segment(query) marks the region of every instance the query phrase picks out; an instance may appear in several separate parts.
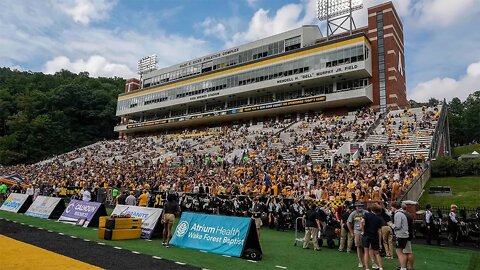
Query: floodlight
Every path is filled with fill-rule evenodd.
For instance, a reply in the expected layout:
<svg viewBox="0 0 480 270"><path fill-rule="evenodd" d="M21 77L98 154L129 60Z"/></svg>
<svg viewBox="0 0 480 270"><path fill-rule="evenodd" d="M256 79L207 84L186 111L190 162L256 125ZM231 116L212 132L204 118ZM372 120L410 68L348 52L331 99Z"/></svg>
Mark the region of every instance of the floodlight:
<svg viewBox="0 0 480 270"><path fill-rule="evenodd" d="M349 30L351 34L352 28L356 26L353 20L352 12L359 10L363 8L363 0L317 0L317 18L321 21L327 21L327 38L335 33L339 29ZM343 24L348 21L351 23L349 29L343 27ZM338 20L342 21L338 24L333 22ZM334 31L332 28L332 24L335 28L336 27Z"/></svg>
<svg viewBox="0 0 480 270"><path fill-rule="evenodd" d="M156 70L157 68L156 64L158 63L157 55L149 55L151 56L144 57L138 61L137 68L138 73L141 74L145 73L149 71Z"/></svg>

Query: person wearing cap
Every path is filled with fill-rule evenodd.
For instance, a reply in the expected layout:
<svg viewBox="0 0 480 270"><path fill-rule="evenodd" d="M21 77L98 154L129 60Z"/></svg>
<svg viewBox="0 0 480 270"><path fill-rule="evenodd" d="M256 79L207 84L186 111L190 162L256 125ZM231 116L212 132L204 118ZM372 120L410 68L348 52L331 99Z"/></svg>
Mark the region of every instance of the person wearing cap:
<svg viewBox="0 0 480 270"><path fill-rule="evenodd" d="M350 215L347 220L347 225L352 236L353 234L354 238L354 241L357 248L357 253L359 264L358 262L358 267L361 268L363 267L363 256L364 256L363 252L362 237L361 232L362 234L361 223L363 217L367 212L367 211L363 209L363 203L357 201L354 205L355 209Z"/></svg>
<svg viewBox="0 0 480 270"><path fill-rule="evenodd" d="M448 232L451 238L454 245L458 245L458 240L459 224L459 220L458 222L456 211L457 213L457 205L453 204L451 206L451 210L449 214L448 221Z"/></svg>

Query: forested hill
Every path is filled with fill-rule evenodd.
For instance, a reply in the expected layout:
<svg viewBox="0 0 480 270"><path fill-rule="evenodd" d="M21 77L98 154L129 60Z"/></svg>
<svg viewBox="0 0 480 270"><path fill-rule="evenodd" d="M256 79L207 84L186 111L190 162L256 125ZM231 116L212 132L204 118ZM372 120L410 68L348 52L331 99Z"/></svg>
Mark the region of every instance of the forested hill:
<svg viewBox="0 0 480 270"><path fill-rule="evenodd" d="M6 165L21 163L31 163L90 144L102 139L111 139L117 135L112 131L118 120L115 116L117 95L122 92L125 82L123 78L90 78L87 73L74 74L68 71L62 71L52 75L40 73L13 71L7 68L0 68L0 164Z"/></svg>

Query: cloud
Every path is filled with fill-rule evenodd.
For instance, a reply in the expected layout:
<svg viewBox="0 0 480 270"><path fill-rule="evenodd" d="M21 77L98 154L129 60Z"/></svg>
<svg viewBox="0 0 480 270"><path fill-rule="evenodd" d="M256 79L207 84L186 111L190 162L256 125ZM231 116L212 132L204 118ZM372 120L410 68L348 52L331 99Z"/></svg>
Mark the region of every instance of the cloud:
<svg viewBox="0 0 480 270"><path fill-rule="evenodd" d="M108 0L69 0L64 3L60 5L60 9L67 14L72 17L75 22L87 25L92 21L97 21L105 19L109 17L109 13L111 9L116 5L116 1Z"/></svg>
<svg viewBox="0 0 480 270"><path fill-rule="evenodd" d="M0 1L0 30L0 66L21 66L27 69L55 72L60 68L70 68L75 72L87 70L94 76L133 76L136 69L137 61L146 55L157 54L160 68L207 54L212 50L206 41L189 36L168 33L154 26L137 30L124 29L120 28L109 29L102 27L74 22L70 16L64 13L61 6L55 2L41 1L29 1L15 0L15 4L10 5L8 1Z"/></svg>
<svg viewBox="0 0 480 270"><path fill-rule="evenodd" d="M256 7L258 2L260 1L258 0L246 0L248 5L253 8L254 8Z"/></svg>
<svg viewBox="0 0 480 270"><path fill-rule="evenodd" d="M472 15L478 15L480 11L480 6L477 0L457 0L453 1L449 0L423 0L417 2L414 7L417 12L419 21L421 25L429 27L446 27L454 25L469 19Z"/></svg>
<svg viewBox="0 0 480 270"><path fill-rule="evenodd" d="M311 3L315 1L306 1L301 4L288 4L278 9L272 16L270 11L262 8L255 12L248 25L248 29L245 31L235 33L231 39L226 42L227 47L249 42L290 30L301 26L307 21L311 21L312 18L308 8L308 3Z"/></svg>
<svg viewBox="0 0 480 270"><path fill-rule="evenodd" d="M448 101L455 97L465 100L469 95L475 91L480 90L480 60L479 62L473 63L468 66L466 73L458 80L448 77L440 78L438 77L419 84L414 88L411 91L408 98L421 102L428 101L429 98L434 97L438 99L442 99L444 98Z"/></svg>
<svg viewBox="0 0 480 270"><path fill-rule="evenodd" d="M46 63L43 70L45 73L52 74L63 69L65 69L77 73L86 71L89 72L90 76L97 77L110 77L114 76L127 78L136 77L136 74L128 66L121 64L109 62L105 57L97 55L93 55L87 59L78 59L72 62L67 56L59 56L54 58Z"/></svg>
<svg viewBox="0 0 480 270"><path fill-rule="evenodd" d="M195 24L195 28L202 30L203 34L207 36L211 36L220 39L225 40L227 39L226 28L226 27L223 22L221 22L213 18L209 17L207 17L203 22Z"/></svg>

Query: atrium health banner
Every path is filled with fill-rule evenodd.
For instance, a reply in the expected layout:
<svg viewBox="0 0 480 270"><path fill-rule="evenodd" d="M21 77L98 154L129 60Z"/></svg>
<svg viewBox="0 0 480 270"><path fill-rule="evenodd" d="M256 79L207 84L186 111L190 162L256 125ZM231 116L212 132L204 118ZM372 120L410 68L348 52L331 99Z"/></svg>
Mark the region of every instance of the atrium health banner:
<svg viewBox="0 0 480 270"><path fill-rule="evenodd" d="M47 219L50 217L59 204L64 204L62 198L55 197L39 196L38 196L25 213L25 215ZM62 210L66 209L64 205ZM56 218L60 217L57 214Z"/></svg>
<svg viewBox="0 0 480 270"><path fill-rule="evenodd" d="M62 222L76 223L84 227L88 227L91 222L93 227L95 222L98 224L98 217L102 215L106 216L105 208L103 204L95 202L89 202L77 200L72 200L66 208L58 220Z"/></svg>
<svg viewBox="0 0 480 270"><path fill-rule="evenodd" d="M29 198L29 195L17 193L11 193L7 199L4 202L0 208L0 210L2 210L17 213L21 213L20 209L24 206ZM31 204L31 200L30 198L30 202Z"/></svg>
<svg viewBox="0 0 480 270"><path fill-rule="evenodd" d="M241 257L243 249L249 230L251 218L235 217L228 216L200 214L185 212L183 214L170 243L176 246L205 251L218 254Z"/></svg>
<svg viewBox="0 0 480 270"><path fill-rule="evenodd" d="M134 206L124 205L117 205L113 211L111 215L124 215L128 214L133 217L142 219L142 227L141 225L142 231L141 238L146 239L151 239L157 227L157 225L161 217L163 209L159 208L154 208Z"/></svg>

